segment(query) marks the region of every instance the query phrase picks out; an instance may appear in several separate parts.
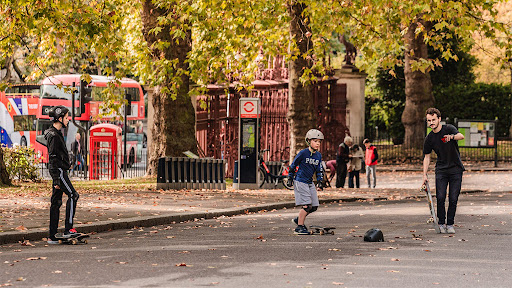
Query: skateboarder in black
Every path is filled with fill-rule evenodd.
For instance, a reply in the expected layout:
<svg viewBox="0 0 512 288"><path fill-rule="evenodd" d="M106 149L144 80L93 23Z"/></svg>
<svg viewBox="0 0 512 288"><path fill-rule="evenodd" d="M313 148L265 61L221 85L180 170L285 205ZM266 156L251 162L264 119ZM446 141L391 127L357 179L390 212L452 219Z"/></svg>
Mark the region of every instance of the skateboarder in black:
<svg viewBox="0 0 512 288"><path fill-rule="evenodd" d="M430 162L432 149L436 152L437 156L436 168L435 169L437 208L437 212L441 233L455 233L454 226L454 221L458 199L460 192L464 167L461 161L457 141L464 139L464 135L459 132L454 126L449 124L445 125L440 124L441 118L441 114L439 110L435 108L429 108L426 112L427 125L433 130L425 138L423 151L424 155L423 170L423 182L428 180L427 174ZM447 213L445 207L445 202L448 185L449 187L449 205Z"/></svg>
<svg viewBox="0 0 512 288"><path fill-rule="evenodd" d="M59 216L62 203L62 196L64 192L68 197L66 208L65 231L62 237L71 237L78 232L73 227L73 220L79 196L75 190L68 177L67 171L70 167L70 163L65 141L61 129L66 128L69 122L69 110L63 106L55 106L49 112L50 119L54 124L44 132L44 137L47 141L48 157L48 163L49 171L53 181L50 211L49 237L48 244L60 244L55 235L58 229Z"/></svg>

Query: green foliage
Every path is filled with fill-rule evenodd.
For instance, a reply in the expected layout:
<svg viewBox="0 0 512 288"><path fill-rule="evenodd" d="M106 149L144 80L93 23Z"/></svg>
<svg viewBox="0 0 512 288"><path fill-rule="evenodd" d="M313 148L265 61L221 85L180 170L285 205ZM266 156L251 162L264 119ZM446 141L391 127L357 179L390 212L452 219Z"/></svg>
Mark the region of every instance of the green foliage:
<svg viewBox="0 0 512 288"><path fill-rule="evenodd" d="M28 147L18 146L11 147L13 148L2 147L4 154L4 160L6 165L6 169L9 176L11 180L16 179L22 181L39 181L38 168L39 159L37 157L34 149Z"/></svg>
<svg viewBox="0 0 512 288"><path fill-rule="evenodd" d="M404 130L401 120L401 116L404 109L406 96L405 93L405 80L403 67L398 67L393 70L395 71L382 69L377 72L373 97L366 98L368 126L373 127L378 126L380 131L386 131L387 134L380 134L395 139L403 138L404 134ZM439 59L439 67L430 72L431 79L433 87L433 93L436 100L435 106L441 110L443 114L445 109L437 99L444 99L452 96L445 93L446 87L459 84L470 85L474 82L475 78L472 69L476 64L476 59L471 55L458 48L462 44L453 39L445 44L451 48L457 60L452 59L444 60L440 52L431 48L429 51L429 58L434 59ZM373 131L367 131L369 137Z"/></svg>
<svg viewBox="0 0 512 288"><path fill-rule="evenodd" d="M491 84L477 83L475 84L457 84L446 87L442 87L436 90L436 106L442 111L443 119L448 116L452 121L456 118L460 119L483 120L492 120L497 119L497 137L508 137L508 131L511 120L510 106L511 104L511 96L510 87L498 84Z"/></svg>

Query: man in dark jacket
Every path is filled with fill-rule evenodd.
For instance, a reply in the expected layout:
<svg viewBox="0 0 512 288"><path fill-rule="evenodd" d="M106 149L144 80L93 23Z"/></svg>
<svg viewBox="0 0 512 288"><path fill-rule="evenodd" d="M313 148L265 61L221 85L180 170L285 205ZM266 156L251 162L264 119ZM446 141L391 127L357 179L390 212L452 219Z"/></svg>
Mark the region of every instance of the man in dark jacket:
<svg viewBox="0 0 512 288"><path fill-rule="evenodd" d="M78 168L78 171L83 171L83 164L84 162L82 154L81 136L80 133L76 133L75 137L75 141L73 142L71 146L71 150L73 155L72 160L72 169L71 173L73 174L76 168Z"/></svg>
<svg viewBox="0 0 512 288"><path fill-rule="evenodd" d="M48 163L49 171L53 181L50 211L49 237L48 244L58 244L59 242L54 235L57 234L60 210L62 203L62 196L64 192L68 197L66 205L66 210L65 231L62 237L72 237L72 235L77 233L73 226L73 220L76 209L76 204L79 196L68 178L67 171L70 167L70 163L65 141L61 129L66 128L69 122L69 110L63 106L55 106L50 110L49 115L51 121L53 121L53 125L44 132L44 137L47 141L48 157Z"/></svg>
<svg viewBox="0 0 512 288"><path fill-rule="evenodd" d="M349 136L344 137L344 142L339 145L337 154L336 159L337 170L336 171L336 188L344 188L345 183L347 175L347 164L350 159L350 148L353 144L353 139Z"/></svg>

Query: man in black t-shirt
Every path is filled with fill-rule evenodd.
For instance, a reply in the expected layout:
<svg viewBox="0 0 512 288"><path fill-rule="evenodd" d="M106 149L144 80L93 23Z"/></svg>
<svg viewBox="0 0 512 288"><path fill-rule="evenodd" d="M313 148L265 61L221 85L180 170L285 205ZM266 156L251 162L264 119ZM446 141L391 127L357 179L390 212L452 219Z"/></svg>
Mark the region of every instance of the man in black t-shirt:
<svg viewBox="0 0 512 288"><path fill-rule="evenodd" d="M445 125L440 124L441 118L441 114L439 110L435 108L428 108L426 114L427 124L432 130L425 139L423 151L424 155L423 168L423 182L428 181L427 174L430 162L432 149L436 153L437 159L435 171L437 207L437 212L441 233L455 233L454 226L454 221L458 199L460 192L464 167L461 161L457 141L464 139L464 135L459 132L454 126L449 124ZM449 205L447 213L445 207L445 202L448 185L449 187Z"/></svg>

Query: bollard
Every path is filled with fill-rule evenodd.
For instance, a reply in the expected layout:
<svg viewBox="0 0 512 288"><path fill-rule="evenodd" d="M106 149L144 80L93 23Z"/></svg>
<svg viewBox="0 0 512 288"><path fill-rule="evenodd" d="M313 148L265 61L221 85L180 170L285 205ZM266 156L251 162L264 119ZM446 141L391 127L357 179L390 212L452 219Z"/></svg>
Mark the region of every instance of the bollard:
<svg viewBox="0 0 512 288"><path fill-rule="evenodd" d="M183 158L184 162L184 180L185 188L188 189L192 189L192 184L191 171L191 163L190 158Z"/></svg>
<svg viewBox="0 0 512 288"><path fill-rule="evenodd" d="M178 164L177 157L171 157L170 165L171 169L171 177L169 183L170 181L170 189L180 189L178 179L179 179L178 175Z"/></svg>
<svg viewBox="0 0 512 288"><path fill-rule="evenodd" d="M220 167L220 178L221 184L220 189L225 190L226 190L226 184L225 177L224 177L226 172L225 171L225 160L221 160Z"/></svg>
<svg viewBox="0 0 512 288"><path fill-rule="evenodd" d="M158 159L157 178L157 189L168 189L168 183L167 185L168 179L167 167L166 162L166 157L162 157Z"/></svg>
<svg viewBox="0 0 512 288"><path fill-rule="evenodd" d="M190 172L192 185L192 189L198 189L199 187L198 177L197 172L197 160L199 159L190 159Z"/></svg>

